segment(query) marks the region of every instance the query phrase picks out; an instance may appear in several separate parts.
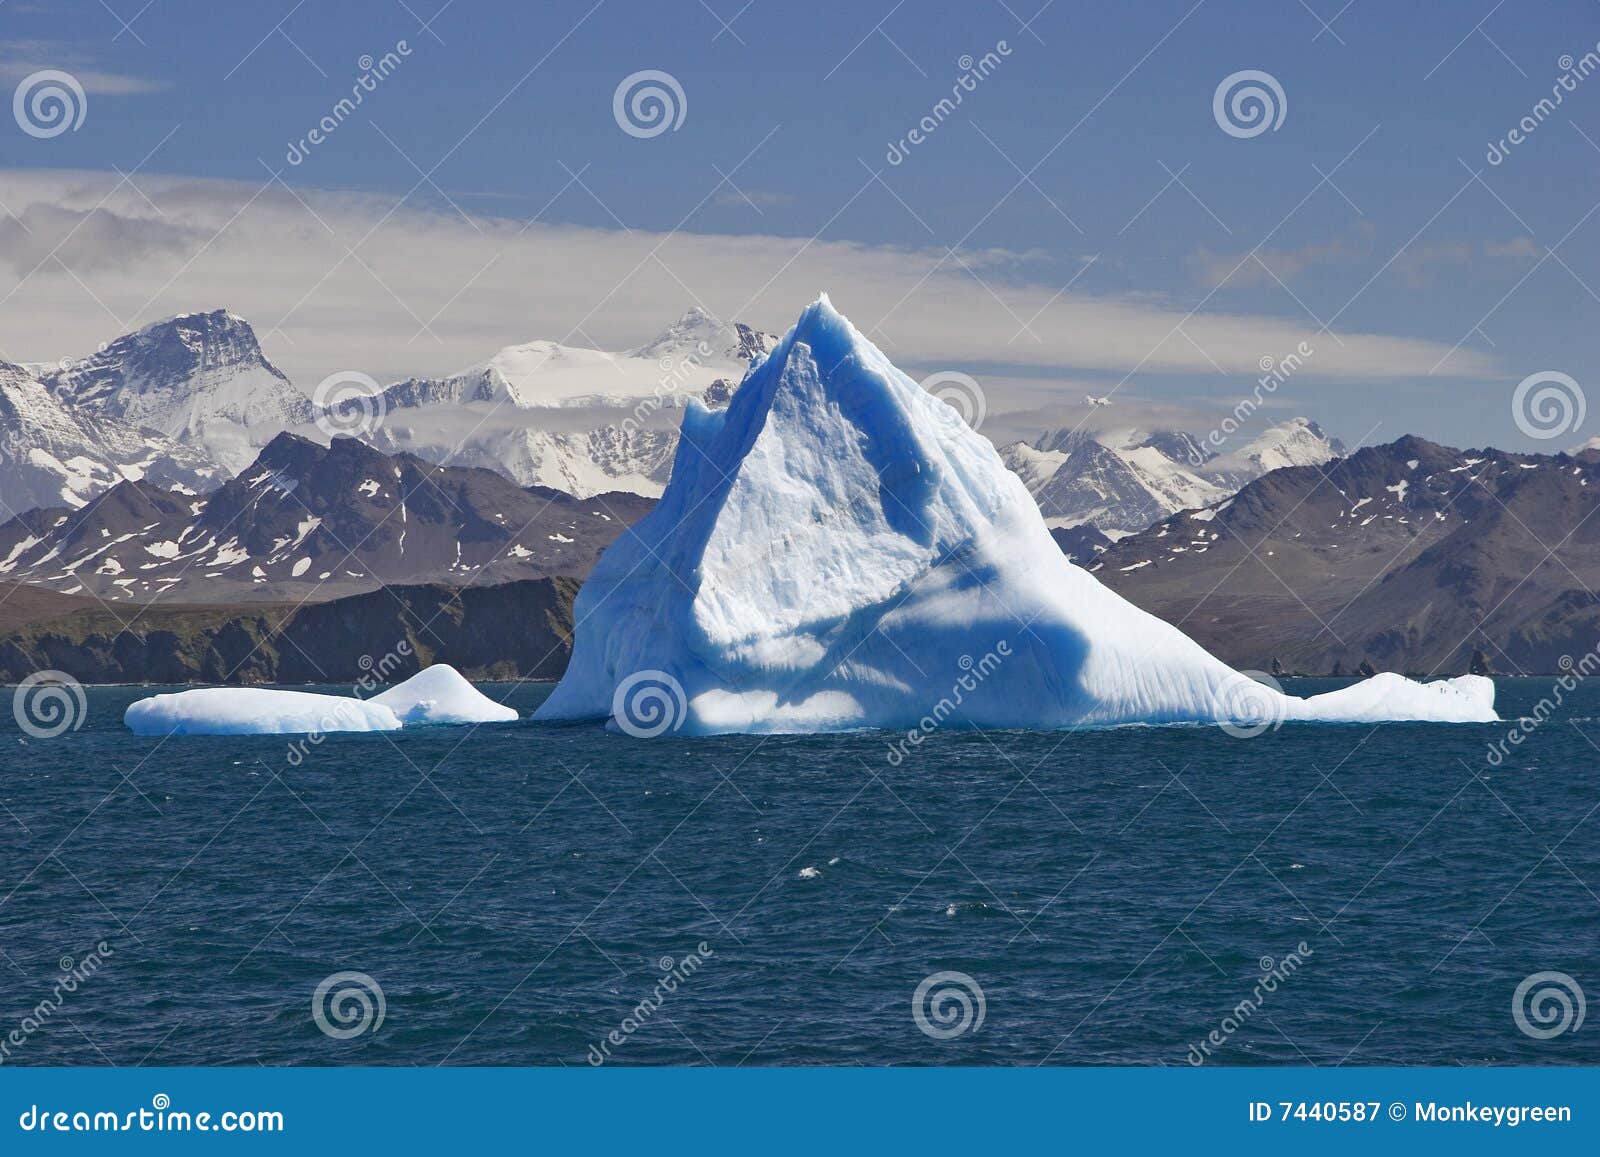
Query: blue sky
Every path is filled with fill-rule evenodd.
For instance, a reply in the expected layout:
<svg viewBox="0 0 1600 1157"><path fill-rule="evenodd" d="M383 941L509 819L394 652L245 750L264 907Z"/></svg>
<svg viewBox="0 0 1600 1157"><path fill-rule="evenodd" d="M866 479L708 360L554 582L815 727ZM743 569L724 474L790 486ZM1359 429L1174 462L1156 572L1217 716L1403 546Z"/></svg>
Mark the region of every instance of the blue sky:
<svg viewBox="0 0 1600 1157"><path fill-rule="evenodd" d="M1308 413L1351 442L1418 432L1450 443L1552 449L1597 433L1600 411L1563 440L1529 439L1511 420L1510 393L1527 374L1554 369L1589 387L1600 379L1600 74L1583 80L1497 165L1484 157L1600 38L1600 6L1588 0L1398 4L1335 0L1083 6L1025 0L781 4L774 0L512 4L482 0L203 4L177 0L27 3L0 4L0 78L8 92L41 68L70 72L87 92L80 128L41 140L5 125L0 214L1 353L18 361L62 357L168 312L227 305L255 321L270 354L300 381L356 362L381 376L456 369L509 342L544 336L613 347L641 343L693 302L778 330L821 288L910 372L963 368L986 385L993 410L1077 421L1085 391L1114 394L1105 420L1207 426L1252 387L1255 365L1309 336L1317 354L1270 401L1279 414ZM641 69L670 73L685 94L681 126L645 140L621 131L612 111L618 82ZM1282 124L1252 137L1229 135L1214 118L1213 96L1222 79L1243 69L1270 73L1285 94ZM284 158L353 86L364 55L380 57L405 41L409 54L299 165ZM962 57L994 52L1004 57L898 165L885 157L963 76Z"/></svg>

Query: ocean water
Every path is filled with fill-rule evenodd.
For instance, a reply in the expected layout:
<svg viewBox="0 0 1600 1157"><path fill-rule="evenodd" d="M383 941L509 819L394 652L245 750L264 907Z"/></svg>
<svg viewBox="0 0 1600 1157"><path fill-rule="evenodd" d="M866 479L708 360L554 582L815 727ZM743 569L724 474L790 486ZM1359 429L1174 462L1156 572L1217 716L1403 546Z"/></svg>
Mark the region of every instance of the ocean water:
<svg viewBox="0 0 1600 1157"><path fill-rule="evenodd" d="M1485 756L1511 725L1286 726L1245 740L1197 726L1049 733L940 731L896 766L885 734L638 741L590 726L503 725L294 740L282 737L138 739L121 728L122 708L150 689L92 688L83 727L53 739L28 738L7 719L0 750L0 1062L14 1064L985 1064L1559 1064L1600 1062L1600 1023L1577 1024L1578 992L1600 997L1600 688L1581 686L1496 767ZM1498 680L1501 715L1514 719L1551 690L1550 679ZM549 688L484 686L527 714Z"/></svg>

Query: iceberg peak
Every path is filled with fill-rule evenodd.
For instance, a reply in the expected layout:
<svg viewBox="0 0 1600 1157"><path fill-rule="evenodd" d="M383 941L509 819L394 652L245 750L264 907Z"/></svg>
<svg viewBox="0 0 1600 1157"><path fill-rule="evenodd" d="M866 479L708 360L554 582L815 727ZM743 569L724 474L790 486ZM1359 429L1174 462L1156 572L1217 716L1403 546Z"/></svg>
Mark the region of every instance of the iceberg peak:
<svg viewBox="0 0 1600 1157"><path fill-rule="evenodd" d="M632 689L665 686L672 731L698 733L918 726L924 719L988 727L1035 727L1255 719L1492 719L1492 683L1470 678L1425 686L1401 679L1306 700L1239 687L1245 679L1172 626L1134 607L1062 556L1026 488L987 440L890 362L821 294L742 384L724 411L689 405L670 481L657 508L606 552L578 595L575 647L569 669L536 718L608 718L628 732Z"/></svg>

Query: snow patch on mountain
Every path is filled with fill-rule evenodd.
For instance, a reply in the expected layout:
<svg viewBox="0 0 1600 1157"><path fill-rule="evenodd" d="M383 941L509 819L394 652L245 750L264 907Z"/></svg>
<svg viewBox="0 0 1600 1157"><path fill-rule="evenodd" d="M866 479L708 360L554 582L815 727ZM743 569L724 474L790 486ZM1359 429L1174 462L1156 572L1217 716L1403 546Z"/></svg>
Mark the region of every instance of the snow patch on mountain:
<svg viewBox="0 0 1600 1157"><path fill-rule="evenodd" d="M1321 466L1348 453L1342 442L1327 435L1317 423L1303 417L1295 417L1273 425L1240 448L1213 458L1203 465L1206 474L1225 480L1235 489L1275 469L1302 466Z"/></svg>
<svg viewBox="0 0 1600 1157"><path fill-rule="evenodd" d="M156 430L175 441L196 447L231 474L246 468L270 439L286 428L311 421L315 412L309 398L266 358L249 323L223 309L168 318L112 341L88 357L64 363L42 379L53 395L76 410Z"/></svg>
<svg viewBox="0 0 1600 1157"><path fill-rule="evenodd" d="M763 355L778 339L739 323L726 323L696 306L645 346L621 352L610 352L548 340L537 340L505 347L486 361L440 379L411 379L386 388L384 396L387 408L503 402L518 408L629 406L652 396L694 396L731 371L741 376L752 358Z"/></svg>
<svg viewBox="0 0 1600 1157"><path fill-rule="evenodd" d="M494 468L524 486L539 485L561 489L582 497L616 490L656 497L665 485L679 437L672 419L690 398L702 398L712 405L725 403L731 392L727 381L741 378L752 360L764 356L779 339L740 323L726 323L696 306L647 344L626 351L610 352L543 340L506 347L485 362L441 379L409 379L384 389L384 418L370 438L385 450L410 452L427 459Z"/></svg>
<svg viewBox="0 0 1600 1157"><path fill-rule="evenodd" d="M159 484L193 489L214 483L220 472L203 454L177 444L155 431L141 430L116 419L76 410L62 404L37 378L21 367L0 361L0 520L39 507L80 507L96 495L125 480L149 479Z"/></svg>
<svg viewBox="0 0 1600 1157"><path fill-rule="evenodd" d="M1000 448L1002 460L1027 486L1051 526L1091 525L1107 533L1133 534L1180 510L1199 508L1224 500L1248 481L1283 466L1322 464L1344 454L1344 447L1308 419L1294 418L1275 425L1226 456L1211 455L1196 437L1184 431L1112 431L1058 430L1045 433L1031 443L1019 441Z"/></svg>

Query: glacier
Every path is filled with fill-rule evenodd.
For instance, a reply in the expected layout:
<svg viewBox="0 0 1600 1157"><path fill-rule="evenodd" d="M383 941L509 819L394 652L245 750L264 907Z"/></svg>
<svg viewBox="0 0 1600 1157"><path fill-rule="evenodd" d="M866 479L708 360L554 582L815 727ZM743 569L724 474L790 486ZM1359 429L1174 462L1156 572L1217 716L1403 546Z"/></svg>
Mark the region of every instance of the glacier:
<svg viewBox="0 0 1600 1157"><path fill-rule="evenodd" d="M267 688L198 688L148 697L132 703L124 712L124 724L140 736L282 734L388 731L415 724L449 724L515 721L519 713L484 696L448 664L432 664L395 687L369 698Z"/></svg>
<svg viewBox="0 0 1600 1157"><path fill-rule="evenodd" d="M951 407L924 391L836 311L824 294L769 354L755 362L725 410L689 403L672 472L658 507L607 550L577 596L575 646L568 669L535 720L596 719L634 735L795 732L927 726L927 722L994 728L1060 728L1129 724L1210 723L1254 729L1286 722L1494 721L1493 683L1476 675L1427 683L1385 674L1328 694L1296 698L1229 668L1173 626L1131 605L1063 556L1023 483Z"/></svg>

